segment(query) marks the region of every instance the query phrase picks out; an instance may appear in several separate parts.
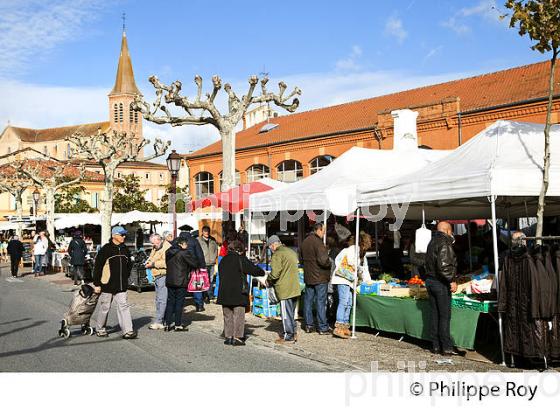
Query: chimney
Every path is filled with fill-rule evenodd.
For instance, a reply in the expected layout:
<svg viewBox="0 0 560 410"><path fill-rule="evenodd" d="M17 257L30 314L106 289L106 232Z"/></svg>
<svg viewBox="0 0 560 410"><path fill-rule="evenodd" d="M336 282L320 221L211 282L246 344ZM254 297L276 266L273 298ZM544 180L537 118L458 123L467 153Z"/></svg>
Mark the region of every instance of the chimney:
<svg viewBox="0 0 560 410"><path fill-rule="evenodd" d="M416 124L418 112L407 109L391 111L394 122L394 135L393 150L414 150L418 148L417 124Z"/></svg>

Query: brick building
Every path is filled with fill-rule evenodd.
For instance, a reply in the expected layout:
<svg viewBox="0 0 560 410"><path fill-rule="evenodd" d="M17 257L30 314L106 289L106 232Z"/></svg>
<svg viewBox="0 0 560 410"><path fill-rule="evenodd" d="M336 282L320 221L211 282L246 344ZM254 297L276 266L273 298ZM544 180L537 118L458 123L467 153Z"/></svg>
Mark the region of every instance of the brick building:
<svg viewBox="0 0 560 410"><path fill-rule="evenodd" d="M390 150L393 146L393 121L390 112L397 109L408 108L418 112L418 140L420 145L436 149L453 149L465 142L497 120L501 119L545 123L548 88L549 61L529 65L348 103L289 115L273 117L238 132L236 138L236 182L243 183L265 177L291 182L313 174L353 146ZM189 168L191 196L196 199L219 190L222 167L221 142L219 141L186 156ZM560 108L560 96L555 95L552 120L557 124ZM560 68L557 67L556 78L560 78Z"/></svg>

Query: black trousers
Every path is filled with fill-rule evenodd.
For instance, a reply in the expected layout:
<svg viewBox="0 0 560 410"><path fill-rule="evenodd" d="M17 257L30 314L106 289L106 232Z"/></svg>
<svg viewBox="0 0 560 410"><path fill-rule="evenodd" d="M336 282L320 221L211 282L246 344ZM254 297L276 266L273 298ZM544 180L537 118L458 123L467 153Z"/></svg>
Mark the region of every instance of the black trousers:
<svg viewBox="0 0 560 410"><path fill-rule="evenodd" d="M11 275L15 277L18 273L20 261L21 261L21 257L16 257L10 256L11 266Z"/></svg>
<svg viewBox="0 0 560 410"><path fill-rule="evenodd" d="M450 333L451 305L451 293L449 284L444 283L436 279L430 278L426 278L426 286L429 296L431 311L431 318L430 322L431 338L434 349L448 351L453 348L453 344Z"/></svg>
<svg viewBox="0 0 560 410"><path fill-rule="evenodd" d="M184 305L184 303L187 292L186 288L178 288L168 287L167 290L168 294L167 301L165 316L165 324L170 326L173 322L177 326L182 324L182 316Z"/></svg>

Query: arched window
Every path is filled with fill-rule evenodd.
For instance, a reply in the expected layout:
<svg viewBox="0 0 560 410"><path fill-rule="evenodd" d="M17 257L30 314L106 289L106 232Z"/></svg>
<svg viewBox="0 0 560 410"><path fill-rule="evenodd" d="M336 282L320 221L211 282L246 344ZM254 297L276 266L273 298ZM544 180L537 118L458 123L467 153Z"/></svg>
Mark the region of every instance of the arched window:
<svg viewBox="0 0 560 410"><path fill-rule="evenodd" d="M138 112L136 111L134 111L134 123L137 124L138 122Z"/></svg>
<svg viewBox="0 0 560 410"><path fill-rule="evenodd" d="M310 163L310 174L313 174L319 171L330 164L334 159L334 157L327 155L323 156L319 156L313 159Z"/></svg>
<svg viewBox="0 0 560 410"><path fill-rule="evenodd" d="M240 172L236 170L235 173L235 185L238 186L240 185L240 179L241 181ZM219 174L220 186L220 190L223 190L223 172L220 172Z"/></svg>
<svg viewBox="0 0 560 410"><path fill-rule="evenodd" d="M256 181L263 178L267 178L270 177L270 170L266 165L260 164L256 164L251 166L251 167L247 169L247 178L248 182L251 182Z"/></svg>
<svg viewBox="0 0 560 410"><path fill-rule="evenodd" d="M213 193L214 193L214 180L213 175L207 172L199 172L195 177L195 191L196 199L200 199L205 197Z"/></svg>
<svg viewBox="0 0 560 410"><path fill-rule="evenodd" d="M114 122L117 123L118 121L118 106L115 102L113 109L114 107Z"/></svg>
<svg viewBox="0 0 560 410"><path fill-rule="evenodd" d="M119 105L119 122L121 122L122 124L124 117L123 109L123 105L121 102Z"/></svg>
<svg viewBox="0 0 560 410"><path fill-rule="evenodd" d="M301 163L295 160L287 160L282 162L277 166L278 180L284 182L295 182L303 177L303 171Z"/></svg>
<svg viewBox="0 0 560 410"><path fill-rule="evenodd" d="M131 103L128 108L129 108L129 123L132 124L133 122L134 116L134 112L132 108L132 103Z"/></svg>

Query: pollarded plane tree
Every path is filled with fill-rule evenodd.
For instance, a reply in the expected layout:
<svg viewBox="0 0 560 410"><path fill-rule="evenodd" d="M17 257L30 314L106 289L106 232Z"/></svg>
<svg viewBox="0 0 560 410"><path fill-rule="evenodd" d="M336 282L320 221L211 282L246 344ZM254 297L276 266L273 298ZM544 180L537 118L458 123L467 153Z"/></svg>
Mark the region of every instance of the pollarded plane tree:
<svg viewBox="0 0 560 410"><path fill-rule="evenodd" d="M65 139L72 144L70 155L72 159L85 159L99 164L103 172L104 182L104 191L101 200L102 242L107 243L111 236L111 222L116 169L123 163L141 160L148 161L164 155L170 144L169 140L165 142L158 138L153 143L153 154L142 158L140 154L144 147L151 143L149 139L137 140L134 135L123 132L111 131L106 134L99 129L96 135L87 135L77 132Z"/></svg>
<svg viewBox="0 0 560 410"><path fill-rule="evenodd" d="M28 178L22 171L24 164L23 160L0 167L0 192L6 192L12 195L15 199L15 203L17 222L16 234L21 238L23 228L23 224L22 220L23 216L23 195L26 190L34 186L33 181Z"/></svg>
<svg viewBox="0 0 560 410"><path fill-rule="evenodd" d="M235 185L235 129L242 118L252 104L265 103L272 103L290 112L295 112L299 105L299 99L295 97L301 94L301 90L297 87L286 96L287 85L283 82L279 82L279 93L267 91L267 84L269 80L266 76L260 80L261 95L253 95L260 79L256 76L251 76L248 81L249 87L247 94L239 98L233 90L229 83L223 84L223 89L227 94L228 108L226 113L220 112L215 102L216 97L222 88L222 81L219 76L212 76L213 89L211 93L207 93L203 96L203 79L198 75L193 79L197 87L197 95L192 99L181 95L182 85L181 81L176 81L169 85L162 84L156 76L149 77L150 83L155 87L156 99L152 106L143 100L142 96L137 96L132 105L133 109L141 112L146 120L159 124L168 124L172 126L195 125L213 125L218 131L222 140L223 163L223 177L222 190L227 190ZM166 104L171 104L184 111L183 115L174 115Z"/></svg>
<svg viewBox="0 0 560 410"><path fill-rule="evenodd" d="M78 184L85 178L86 172L84 164L74 165L68 162L61 162L53 160L28 160L22 169L22 173L32 180L38 186L42 189L45 195L46 207L46 224L49 235L54 241L55 233L54 219L55 215L55 194L66 187Z"/></svg>

